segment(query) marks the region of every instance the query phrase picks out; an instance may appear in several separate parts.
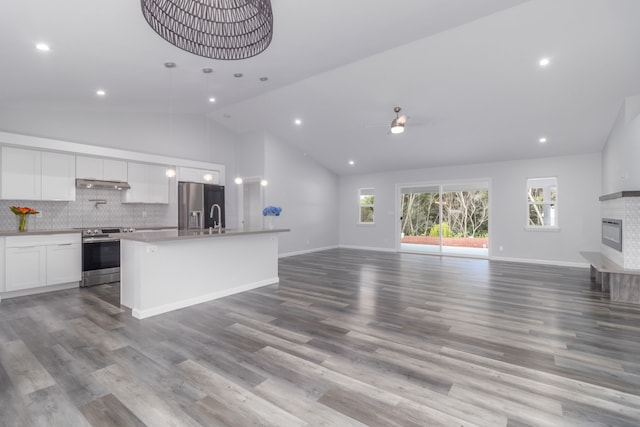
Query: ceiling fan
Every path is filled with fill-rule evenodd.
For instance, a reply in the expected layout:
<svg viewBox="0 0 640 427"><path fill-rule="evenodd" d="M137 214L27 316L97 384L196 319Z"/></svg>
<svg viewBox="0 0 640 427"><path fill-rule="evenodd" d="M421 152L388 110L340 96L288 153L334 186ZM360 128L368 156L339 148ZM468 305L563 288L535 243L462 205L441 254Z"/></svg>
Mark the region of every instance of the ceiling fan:
<svg viewBox="0 0 640 427"><path fill-rule="evenodd" d="M391 123L390 132L394 134L398 134L404 132L404 127L407 120L407 116L404 115L400 116L401 107L396 107L395 106L394 111L396 114L396 118L393 119Z"/></svg>
<svg viewBox="0 0 640 427"><path fill-rule="evenodd" d="M409 119L411 119L410 125L411 127L425 125L431 125L431 122L426 122L414 121L414 118L405 115L401 115L402 108L397 106L392 110L395 112L396 116L392 121L390 125L368 125L364 127L368 128L372 128L385 127L388 129L387 134L399 134L404 132L405 127L408 123Z"/></svg>

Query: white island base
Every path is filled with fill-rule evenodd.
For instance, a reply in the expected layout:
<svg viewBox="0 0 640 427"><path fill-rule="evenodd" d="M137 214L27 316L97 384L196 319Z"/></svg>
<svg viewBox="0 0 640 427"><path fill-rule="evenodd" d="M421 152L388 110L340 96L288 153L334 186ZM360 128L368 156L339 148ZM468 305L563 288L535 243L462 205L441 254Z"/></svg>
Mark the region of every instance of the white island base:
<svg viewBox="0 0 640 427"><path fill-rule="evenodd" d="M121 305L131 309L133 317L142 319L278 282L278 232L289 230L271 230L262 232L240 232L210 235L205 232L196 233L176 231L139 237L134 234L121 239Z"/></svg>

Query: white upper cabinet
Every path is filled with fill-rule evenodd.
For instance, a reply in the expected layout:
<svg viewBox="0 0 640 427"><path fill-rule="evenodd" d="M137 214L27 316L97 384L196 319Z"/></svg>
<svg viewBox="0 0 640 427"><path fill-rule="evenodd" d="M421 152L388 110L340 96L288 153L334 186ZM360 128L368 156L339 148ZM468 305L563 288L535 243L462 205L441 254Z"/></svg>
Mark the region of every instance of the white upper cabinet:
<svg viewBox="0 0 640 427"><path fill-rule="evenodd" d="M166 166L128 162L128 182L131 188L123 193L123 203L148 203L167 204L169 201L169 181L166 175Z"/></svg>
<svg viewBox="0 0 640 427"><path fill-rule="evenodd" d="M91 179L113 181L118 181L127 182L127 162L122 160L105 159L101 158L84 156L76 156L76 177L83 179Z"/></svg>
<svg viewBox="0 0 640 427"><path fill-rule="evenodd" d="M41 187L41 200L48 200L71 201L76 199L75 174L75 156L66 154L46 152L42 152L41 165L42 176Z"/></svg>
<svg viewBox="0 0 640 427"><path fill-rule="evenodd" d="M148 165L148 177L149 203L169 204L169 180L166 174L167 166L157 165Z"/></svg>
<svg viewBox="0 0 640 427"><path fill-rule="evenodd" d="M76 156L76 178L85 179L102 179L103 173L103 159L98 158L94 157Z"/></svg>
<svg viewBox="0 0 640 427"><path fill-rule="evenodd" d="M180 167L178 170L178 180L186 182L193 182L207 184L220 184L219 171L215 170L208 170L184 167Z"/></svg>
<svg viewBox="0 0 640 427"><path fill-rule="evenodd" d="M39 200L70 201L75 200L75 155L47 152L9 147L1 147L1 198L16 200Z"/></svg>
<svg viewBox="0 0 640 427"><path fill-rule="evenodd" d="M103 175L105 180L126 182L128 178L127 177L127 162L121 160L103 159Z"/></svg>
<svg viewBox="0 0 640 427"><path fill-rule="evenodd" d="M128 182L131 187L123 193L123 202L128 203L146 203L148 190L147 169L147 165L138 163L128 162Z"/></svg>
<svg viewBox="0 0 640 427"><path fill-rule="evenodd" d="M1 199L26 200L41 200L41 151L7 147L1 147Z"/></svg>
<svg viewBox="0 0 640 427"><path fill-rule="evenodd" d="M1 155L2 159L1 166L1 198L16 200L59 200L66 201L75 200L75 155L56 153L8 147L1 147Z"/></svg>

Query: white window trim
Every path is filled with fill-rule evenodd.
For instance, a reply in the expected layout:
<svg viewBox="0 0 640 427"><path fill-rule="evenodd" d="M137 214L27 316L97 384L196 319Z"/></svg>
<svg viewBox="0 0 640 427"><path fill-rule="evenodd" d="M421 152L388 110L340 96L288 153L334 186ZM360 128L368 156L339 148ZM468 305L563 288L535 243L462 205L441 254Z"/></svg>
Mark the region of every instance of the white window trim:
<svg viewBox="0 0 640 427"><path fill-rule="evenodd" d="M542 232L556 232L560 230L559 216L558 214L559 210L560 190L559 192L558 177L556 176L547 176L545 177L536 177L526 178L525 183L525 194L527 195L526 204L525 227L525 231ZM546 203L540 203L541 205L548 204L554 204L556 208L555 219L555 225L547 225L533 226L529 224L529 208L532 203L528 200L529 181L539 179L549 179L551 178L555 179L556 189L556 199L555 203L550 202Z"/></svg>
<svg viewBox="0 0 640 427"><path fill-rule="evenodd" d="M371 187L365 187L363 188L359 188L358 191L357 204L358 202L357 215L358 215L357 220L357 225L368 226L375 225L375 188ZM373 205L370 205L373 209L373 220L370 222L361 222L361 208L369 205L361 205L360 200L361 196L366 195L370 194L363 194L362 190L371 191L370 195L374 195L374 201Z"/></svg>
<svg viewBox="0 0 640 427"><path fill-rule="evenodd" d="M557 226L532 226L529 225L525 226L525 231L542 232L555 232L560 231L560 227L556 225Z"/></svg>

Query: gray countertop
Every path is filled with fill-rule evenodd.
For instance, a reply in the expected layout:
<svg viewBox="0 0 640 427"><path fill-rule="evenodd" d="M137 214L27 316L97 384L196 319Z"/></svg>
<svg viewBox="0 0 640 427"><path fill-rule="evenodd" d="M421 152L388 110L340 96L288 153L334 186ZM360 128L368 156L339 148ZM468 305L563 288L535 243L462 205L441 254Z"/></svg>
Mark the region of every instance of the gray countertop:
<svg viewBox="0 0 640 427"><path fill-rule="evenodd" d="M25 236L42 235L63 234L80 233L83 231L80 229L61 229L57 230L31 230L20 232L16 230L12 231L0 231L0 237L9 236Z"/></svg>
<svg viewBox="0 0 640 427"><path fill-rule="evenodd" d="M105 227L86 227L84 228L61 229L47 230L29 230L24 232L20 232L16 230L10 231L4 231L0 230L0 237L8 236L45 235L59 234L80 233L85 229L102 228L107 228ZM156 232L159 230L167 231L166 230L172 231L176 231L178 227L172 226L160 226L156 227L146 227L136 228L136 232Z"/></svg>
<svg viewBox="0 0 640 427"><path fill-rule="evenodd" d="M121 240L127 240L148 243L155 243L167 241L171 241L210 238L220 238L246 235L274 233L289 232L289 229L225 229L220 232L214 230L204 229L202 230L174 230L154 231L120 234Z"/></svg>

